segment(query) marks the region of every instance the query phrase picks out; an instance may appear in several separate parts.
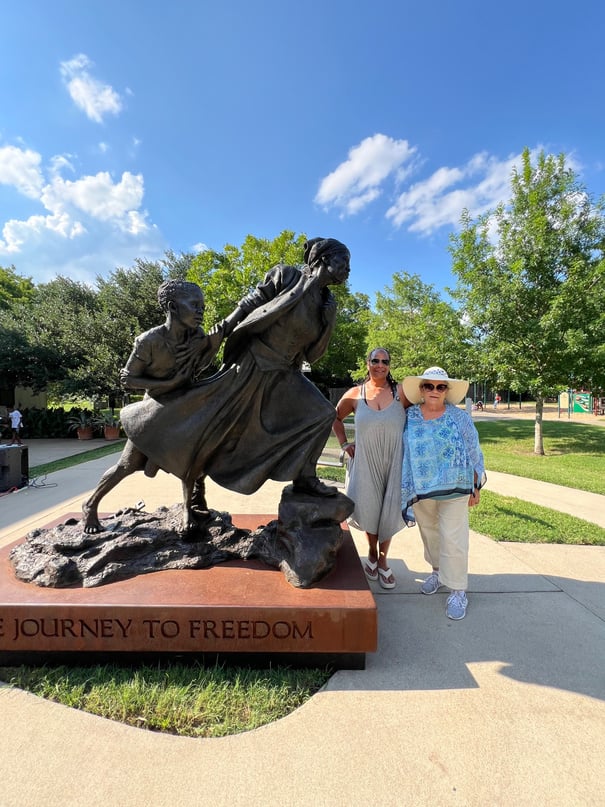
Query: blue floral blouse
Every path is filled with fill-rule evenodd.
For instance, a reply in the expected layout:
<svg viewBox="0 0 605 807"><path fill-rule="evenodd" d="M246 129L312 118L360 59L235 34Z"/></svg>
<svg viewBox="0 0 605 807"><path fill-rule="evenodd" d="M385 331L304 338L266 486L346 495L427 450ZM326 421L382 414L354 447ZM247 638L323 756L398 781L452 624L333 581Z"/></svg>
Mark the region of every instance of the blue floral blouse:
<svg viewBox="0 0 605 807"><path fill-rule="evenodd" d="M477 488L483 487L486 480L483 455L480 448L478 434L470 415L465 411L447 403L445 413L436 419L424 420L419 404L408 408L403 437L404 449L402 472L402 510L407 521L413 521L413 513L408 510L416 500L427 498L451 498L455 496L471 494L474 487L475 472L477 477Z"/></svg>

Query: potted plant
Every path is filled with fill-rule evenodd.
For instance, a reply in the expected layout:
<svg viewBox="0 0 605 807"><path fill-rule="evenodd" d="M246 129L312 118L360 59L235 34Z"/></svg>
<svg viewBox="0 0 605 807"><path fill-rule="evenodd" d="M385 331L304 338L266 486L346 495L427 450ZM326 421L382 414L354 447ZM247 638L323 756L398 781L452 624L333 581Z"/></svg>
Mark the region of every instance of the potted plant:
<svg viewBox="0 0 605 807"><path fill-rule="evenodd" d="M93 419L93 425L101 429L106 440L115 440L120 438L120 420L110 413L103 413Z"/></svg>
<svg viewBox="0 0 605 807"><path fill-rule="evenodd" d="M84 410L73 414L67 419L67 421L70 431L76 431L77 437L80 440L88 440L93 438L93 422L91 416L87 411Z"/></svg>

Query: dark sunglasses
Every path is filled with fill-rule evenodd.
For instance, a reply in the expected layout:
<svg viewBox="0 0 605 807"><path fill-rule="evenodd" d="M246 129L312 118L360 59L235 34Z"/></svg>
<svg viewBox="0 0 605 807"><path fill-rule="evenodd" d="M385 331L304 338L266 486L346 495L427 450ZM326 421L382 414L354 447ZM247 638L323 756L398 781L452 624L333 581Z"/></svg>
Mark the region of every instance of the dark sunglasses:
<svg viewBox="0 0 605 807"><path fill-rule="evenodd" d="M371 358L370 361L371 364L375 365L379 364L390 365L390 359Z"/></svg>
<svg viewBox="0 0 605 807"><path fill-rule="evenodd" d="M435 385L431 383L423 383L421 388L428 391L433 391L435 388L439 392L445 392L448 388L448 384L437 384Z"/></svg>

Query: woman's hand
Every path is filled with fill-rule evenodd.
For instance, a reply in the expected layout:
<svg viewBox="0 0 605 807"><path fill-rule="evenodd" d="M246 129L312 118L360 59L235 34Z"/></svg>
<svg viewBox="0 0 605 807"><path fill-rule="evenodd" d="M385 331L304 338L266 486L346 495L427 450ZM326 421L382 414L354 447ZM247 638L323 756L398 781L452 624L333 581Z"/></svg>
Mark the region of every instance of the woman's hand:
<svg viewBox="0 0 605 807"><path fill-rule="evenodd" d="M478 505L480 501L480 490L476 487L473 492L469 497L468 506L471 507Z"/></svg>
<svg viewBox="0 0 605 807"><path fill-rule="evenodd" d="M341 447L343 455L345 454L349 456L351 459L354 458L355 452L355 442L348 442Z"/></svg>

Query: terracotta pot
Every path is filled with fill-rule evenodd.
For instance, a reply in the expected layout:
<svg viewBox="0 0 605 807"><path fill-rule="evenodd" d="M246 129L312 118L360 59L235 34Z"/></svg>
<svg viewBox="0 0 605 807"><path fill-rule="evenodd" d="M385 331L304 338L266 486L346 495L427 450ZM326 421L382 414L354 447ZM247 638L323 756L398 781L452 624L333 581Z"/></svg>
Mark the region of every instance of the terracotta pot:
<svg viewBox="0 0 605 807"><path fill-rule="evenodd" d="M88 426L86 427L81 427L76 430L78 440L89 440L93 438L93 426Z"/></svg>
<svg viewBox="0 0 605 807"><path fill-rule="evenodd" d="M120 435L120 427L116 425L104 425L104 436L106 440L114 440L119 439Z"/></svg>

